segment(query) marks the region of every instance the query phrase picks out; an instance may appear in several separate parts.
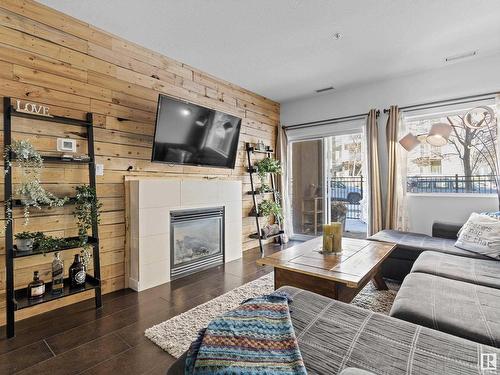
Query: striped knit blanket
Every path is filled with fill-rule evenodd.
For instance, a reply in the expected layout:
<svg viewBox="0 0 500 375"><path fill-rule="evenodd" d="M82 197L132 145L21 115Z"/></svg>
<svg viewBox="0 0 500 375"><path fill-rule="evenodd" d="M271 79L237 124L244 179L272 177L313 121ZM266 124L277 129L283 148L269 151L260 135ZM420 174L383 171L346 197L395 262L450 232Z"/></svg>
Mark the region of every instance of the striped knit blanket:
<svg viewBox="0 0 500 375"><path fill-rule="evenodd" d="M285 294L274 294L262 296L245 301L237 308L224 314L210 322L207 328L201 331L197 340L192 343L187 355L186 362L185 374L240 374L244 375L269 374L287 375L296 374L306 374L306 370L300 353L290 316L288 304L290 300Z"/></svg>

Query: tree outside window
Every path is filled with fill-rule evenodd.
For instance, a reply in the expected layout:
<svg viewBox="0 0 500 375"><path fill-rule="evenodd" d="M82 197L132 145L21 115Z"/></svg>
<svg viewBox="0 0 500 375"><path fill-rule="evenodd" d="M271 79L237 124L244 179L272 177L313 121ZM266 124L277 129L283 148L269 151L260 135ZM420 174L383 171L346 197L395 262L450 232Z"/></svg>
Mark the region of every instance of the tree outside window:
<svg viewBox="0 0 500 375"><path fill-rule="evenodd" d="M489 125L476 128L465 126L464 117L471 108L464 108L463 110L416 117L406 119L405 124L408 131L418 136L423 142L407 154L407 173L408 191L414 193L424 192L441 193L476 193L497 194L498 170L498 160L496 152L497 136L497 128L496 119L493 119ZM434 123L449 123L452 127L452 132L446 145L439 147L432 146L425 142L425 137Z"/></svg>

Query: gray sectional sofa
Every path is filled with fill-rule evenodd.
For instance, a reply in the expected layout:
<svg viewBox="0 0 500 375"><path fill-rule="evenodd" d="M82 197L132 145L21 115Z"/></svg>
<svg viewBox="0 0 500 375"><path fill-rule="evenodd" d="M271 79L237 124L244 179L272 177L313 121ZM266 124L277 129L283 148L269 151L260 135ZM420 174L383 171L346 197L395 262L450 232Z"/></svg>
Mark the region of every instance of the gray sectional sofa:
<svg viewBox="0 0 500 375"><path fill-rule="evenodd" d="M486 257L469 251L460 249L454 246L457 239L457 234L462 225L437 222L433 224L432 232L432 236L418 233L406 232L394 230L383 230L369 237L370 240L395 243L398 244L396 248L382 266L382 276L395 280L401 281L409 274L416 259L425 251L434 251L446 254L457 255L463 257L479 259L490 259Z"/></svg>
<svg viewBox="0 0 500 375"><path fill-rule="evenodd" d="M497 372L481 371L481 354L496 354L500 359L500 349L481 344L398 319L376 313L318 295L314 293L291 287L284 287L279 290L289 293L294 298L290 306L292 320L300 348L308 374L340 374L345 368L345 374L364 374L369 373L385 375L418 374L493 374ZM169 375L184 374L184 359L182 356L168 371ZM364 370L360 372L352 368Z"/></svg>
<svg viewBox="0 0 500 375"><path fill-rule="evenodd" d="M439 223L433 226L433 236L386 230L373 235L370 240L393 242L398 244L393 256L384 267L385 275L394 279L404 279L393 305L389 316L382 315L296 288L290 287L279 288L292 296L293 300L290 306L292 321L308 374L385 374L500 374L500 284L500 262L454 247L459 226ZM184 357L182 357L169 369L168 374L183 374ZM488 369L484 360L493 357L498 369Z"/></svg>

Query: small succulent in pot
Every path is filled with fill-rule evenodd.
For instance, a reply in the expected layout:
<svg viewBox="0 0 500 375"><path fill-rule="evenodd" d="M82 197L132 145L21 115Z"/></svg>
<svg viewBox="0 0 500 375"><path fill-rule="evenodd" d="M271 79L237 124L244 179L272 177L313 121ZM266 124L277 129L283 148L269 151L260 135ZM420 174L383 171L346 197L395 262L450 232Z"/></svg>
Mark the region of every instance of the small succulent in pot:
<svg viewBox="0 0 500 375"><path fill-rule="evenodd" d="M34 242L36 237L36 233L34 233L25 231L15 234L16 246L17 250L22 252L26 252L34 250L33 249Z"/></svg>

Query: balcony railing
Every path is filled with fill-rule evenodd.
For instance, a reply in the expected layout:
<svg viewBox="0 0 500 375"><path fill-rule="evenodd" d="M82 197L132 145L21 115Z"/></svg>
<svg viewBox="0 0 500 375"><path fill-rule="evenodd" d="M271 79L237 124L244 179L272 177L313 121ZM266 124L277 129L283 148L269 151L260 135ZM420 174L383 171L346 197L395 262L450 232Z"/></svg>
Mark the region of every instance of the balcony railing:
<svg viewBox="0 0 500 375"><path fill-rule="evenodd" d="M350 176L346 177L332 177L330 183L330 193L331 201L341 201L346 203L348 209L346 217L349 219L357 219L361 218L361 208L360 201L362 200L363 196L364 181L363 176Z"/></svg>
<svg viewBox="0 0 500 375"><path fill-rule="evenodd" d="M464 193L487 194L497 194L497 180L498 176L490 175L485 175L465 176L455 175L453 176L417 176L407 177L407 192L412 193Z"/></svg>

